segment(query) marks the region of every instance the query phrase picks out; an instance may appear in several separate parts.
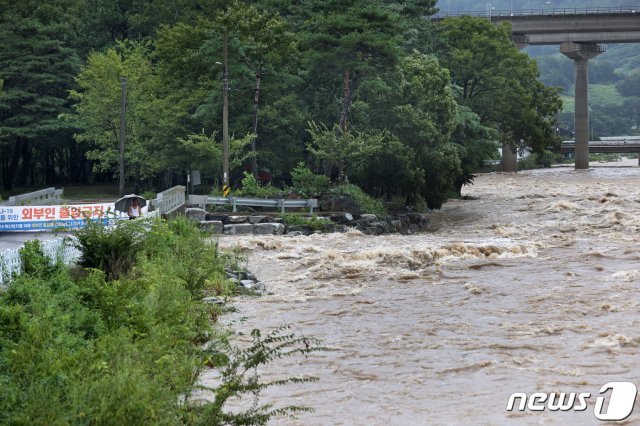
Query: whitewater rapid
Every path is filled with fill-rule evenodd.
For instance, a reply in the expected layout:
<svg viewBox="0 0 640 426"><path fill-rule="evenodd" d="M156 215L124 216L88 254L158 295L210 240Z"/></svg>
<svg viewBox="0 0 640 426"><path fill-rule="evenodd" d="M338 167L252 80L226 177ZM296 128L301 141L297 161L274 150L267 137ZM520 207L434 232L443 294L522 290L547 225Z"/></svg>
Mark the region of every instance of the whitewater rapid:
<svg viewBox="0 0 640 426"><path fill-rule="evenodd" d="M238 299L234 304L238 311L225 319L233 329L247 335L253 327L267 330L289 323L297 334L317 337L330 350L275 363L262 372L267 378L309 373L320 378L317 383L274 387L260 400L278 405L299 404L313 407L315 412L301 414L298 420L278 419L272 424L328 425L489 424L599 424L592 410L601 385L613 381L640 382L640 168L614 166L582 171L565 167L506 174L480 174L473 185L463 189L468 200L452 200L430 215L430 232L413 235L366 236L356 231L306 236L253 236L220 238L221 247L241 247L248 256L248 267L267 287L269 293L259 298ZM515 392L589 392L588 409L581 412L534 411L506 412L509 395ZM640 403L626 423L640 424Z"/></svg>

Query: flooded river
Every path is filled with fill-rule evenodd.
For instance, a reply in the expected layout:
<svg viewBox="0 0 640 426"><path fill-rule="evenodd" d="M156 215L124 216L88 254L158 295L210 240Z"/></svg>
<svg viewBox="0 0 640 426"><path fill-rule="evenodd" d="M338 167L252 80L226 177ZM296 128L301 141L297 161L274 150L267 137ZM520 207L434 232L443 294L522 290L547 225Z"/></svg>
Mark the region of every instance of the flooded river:
<svg viewBox="0 0 640 426"><path fill-rule="evenodd" d="M297 334L316 337L331 350L273 364L264 374L283 377L300 373L320 377L317 383L276 387L266 392L261 402L309 405L316 411L299 415L299 420L277 419L273 424L328 425L490 424L597 424L593 409L601 386L611 381L630 381L640 386L640 168L636 167L601 167L585 171L557 168L506 174L484 174L463 191L471 200L453 200L431 215L431 232L412 235L367 236L358 232L292 237L223 237L221 246L239 245L250 253L248 266L267 287L270 295L235 302L238 312L226 318L234 329L248 334L253 327L268 330L288 322ZM506 412L507 401L511 393L590 392L587 410L580 412L536 411ZM640 425L640 403L626 422Z"/></svg>

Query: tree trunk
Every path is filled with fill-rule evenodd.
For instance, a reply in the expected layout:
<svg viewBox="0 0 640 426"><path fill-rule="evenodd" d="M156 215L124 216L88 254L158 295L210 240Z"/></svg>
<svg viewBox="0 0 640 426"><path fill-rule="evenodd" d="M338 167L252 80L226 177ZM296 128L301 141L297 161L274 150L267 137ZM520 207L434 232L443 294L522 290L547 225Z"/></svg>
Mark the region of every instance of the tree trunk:
<svg viewBox="0 0 640 426"><path fill-rule="evenodd" d="M136 169L135 184L135 186L134 193L139 194L140 194L140 187L141 189L140 183L141 177L140 179L141 173L141 169L139 165Z"/></svg>
<svg viewBox="0 0 640 426"><path fill-rule="evenodd" d="M22 143L21 148L22 164L21 162L20 172L18 176L17 184L21 186L26 184L29 176L29 171L31 164L31 150L28 142L25 138Z"/></svg>
<svg viewBox="0 0 640 426"><path fill-rule="evenodd" d="M257 130L258 122L259 100L261 84L262 70L261 66L256 75L256 81L254 99L253 124L253 130L254 136L251 142L252 155L251 160L251 171L254 177L258 179L257 152L256 148Z"/></svg>
<svg viewBox="0 0 640 426"><path fill-rule="evenodd" d="M344 133L348 133L348 117L349 111L352 101L353 94L355 87L357 83L357 75L354 73L350 81L349 78L349 72L347 69L344 76L344 83L346 84L344 92L345 96L344 98L343 107L340 119L340 127Z"/></svg>
<svg viewBox="0 0 640 426"><path fill-rule="evenodd" d="M340 119L339 126L342 135L346 135L348 132L348 116L350 107L352 100L354 89L357 83L357 75L353 72L353 77L349 81L349 72L347 69L343 75L343 91L344 97L343 106ZM339 168L338 182L343 183L345 179L344 168L345 170L345 164L341 161Z"/></svg>
<svg viewBox="0 0 640 426"><path fill-rule="evenodd" d="M17 136L15 143L11 159L8 166L6 175L3 184L4 190L11 191L13 187L13 183L21 152L22 149L23 139Z"/></svg>

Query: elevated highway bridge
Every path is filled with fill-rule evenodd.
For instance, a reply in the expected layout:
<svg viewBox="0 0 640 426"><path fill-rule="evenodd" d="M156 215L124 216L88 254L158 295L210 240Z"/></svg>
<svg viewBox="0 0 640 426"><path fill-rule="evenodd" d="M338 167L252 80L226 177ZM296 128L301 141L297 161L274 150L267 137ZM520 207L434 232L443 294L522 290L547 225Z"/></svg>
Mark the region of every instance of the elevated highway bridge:
<svg viewBox="0 0 640 426"><path fill-rule="evenodd" d="M521 10L493 10L489 4L485 12L474 12L450 14L440 13L432 17L436 21L455 16L468 15L487 18L494 23L510 22L512 29L512 39L520 49L530 45L559 45L562 54L574 61L575 135L574 149L576 161L575 165L576 169L586 169L589 165L588 155L591 149L589 139L588 76L588 61L607 50L602 43L640 43L640 15L635 7L607 8L600 7L590 8L576 8ZM508 171L516 171L516 153L506 144L503 148L503 170Z"/></svg>
<svg viewBox="0 0 640 426"><path fill-rule="evenodd" d="M632 137L604 137L596 141L589 141L588 143L589 153L635 153L640 154L640 136L634 136ZM564 154L574 153L575 149L575 141L571 140L563 141L560 148L560 152ZM639 157L639 166L640 164L640 155Z"/></svg>

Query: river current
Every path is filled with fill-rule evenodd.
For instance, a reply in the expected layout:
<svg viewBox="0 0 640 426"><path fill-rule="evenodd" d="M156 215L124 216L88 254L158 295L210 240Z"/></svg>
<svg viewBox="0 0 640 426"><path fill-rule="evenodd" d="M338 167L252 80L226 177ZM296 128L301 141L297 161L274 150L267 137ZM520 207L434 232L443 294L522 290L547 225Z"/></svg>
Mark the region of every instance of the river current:
<svg viewBox="0 0 640 426"><path fill-rule="evenodd" d="M279 418L272 424L328 425L495 424L599 424L593 413L600 386L613 381L628 381L640 386L640 169L634 159L635 167L597 167L581 172L565 167L506 174L482 174L462 192L471 199L450 201L430 215L430 232L411 235L366 236L356 231L308 236L265 236L223 237L221 247L241 246L248 254L248 267L267 287L268 295L235 301L238 312L225 318L232 328L247 335L253 327L266 331L290 323L296 334L319 338L329 350L273 363L263 373L267 378L306 374L319 377L316 383L278 386L266 391L260 402L308 405L316 411L299 415L298 419ZM508 397L513 393L590 392L587 409L580 412L537 411L507 412ZM640 424L640 403L624 423ZM203 383L215 379L204 374Z"/></svg>

